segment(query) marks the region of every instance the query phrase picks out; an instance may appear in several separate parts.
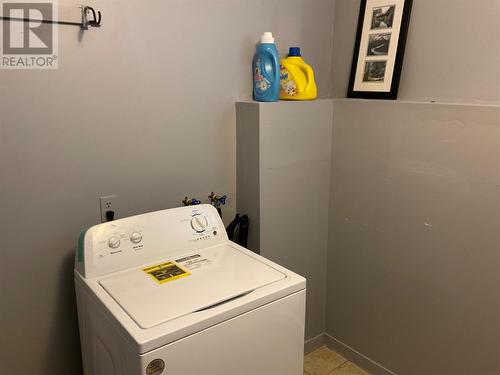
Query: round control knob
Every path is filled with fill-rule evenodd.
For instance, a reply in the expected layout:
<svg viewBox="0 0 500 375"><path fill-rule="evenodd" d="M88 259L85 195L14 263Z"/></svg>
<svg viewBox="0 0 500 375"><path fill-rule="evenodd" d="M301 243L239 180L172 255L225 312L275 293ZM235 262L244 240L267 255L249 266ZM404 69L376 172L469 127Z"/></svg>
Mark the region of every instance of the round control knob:
<svg viewBox="0 0 500 375"><path fill-rule="evenodd" d="M129 236L131 242L136 244L140 242L141 242L143 236L142 235L140 232L134 232L130 234L130 238Z"/></svg>
<svg viewBox="0 0 500 375"><path fill-rule="evenodd" d="M120 239L117 237L111 237L108 241L108 245L109 247L114 249L117 248L120 244Z"/></svg>
<svg viewBox="0 0 500 375"><path fill-rule="evenodd" d="M208 225L208 221L206 217L202 215L196 215L192 217L191 221L191 225L194 230L199 233L203 232L206 228Z"/></svg>

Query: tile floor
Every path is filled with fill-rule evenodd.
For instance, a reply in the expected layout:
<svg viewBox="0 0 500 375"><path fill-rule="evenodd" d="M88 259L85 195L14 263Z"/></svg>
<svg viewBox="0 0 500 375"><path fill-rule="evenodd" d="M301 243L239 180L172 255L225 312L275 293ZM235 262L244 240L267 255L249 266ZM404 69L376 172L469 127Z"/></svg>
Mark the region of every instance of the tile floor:
<svg viewBox="0 0 500 375"><path fill-rule="evenodd" d="M304 361L304 375L370 375L369 373L363 370L351 362L350 362L343 357L325 346L323 346L306 355Z"/></svg>

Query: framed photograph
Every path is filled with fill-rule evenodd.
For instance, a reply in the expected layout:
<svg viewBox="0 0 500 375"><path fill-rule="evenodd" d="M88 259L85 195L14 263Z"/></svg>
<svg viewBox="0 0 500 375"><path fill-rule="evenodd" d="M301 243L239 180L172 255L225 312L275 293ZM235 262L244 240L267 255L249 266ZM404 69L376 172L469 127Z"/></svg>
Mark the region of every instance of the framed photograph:
<svg viewBox="0 0 500 375"><path fill-rule="evenodd" d="M359 19L347 98L397 99L399 84L409 23L412 4L412 0L361 0Z"/></svg>

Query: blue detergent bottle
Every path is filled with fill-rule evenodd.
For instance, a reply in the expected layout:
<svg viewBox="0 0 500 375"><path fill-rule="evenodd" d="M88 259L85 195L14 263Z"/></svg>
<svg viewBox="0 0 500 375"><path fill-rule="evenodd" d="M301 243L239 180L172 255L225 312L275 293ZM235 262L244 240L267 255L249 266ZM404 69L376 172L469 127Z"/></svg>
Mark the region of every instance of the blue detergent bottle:
<svg viewBox="0 0 500 375"><path fill-rule="evenodd" d="M255 101L270 102L279 101L280 85L279 55L271 32L265 32L261 37L261 41L257 46L253 61L253 97Z"/></svg>

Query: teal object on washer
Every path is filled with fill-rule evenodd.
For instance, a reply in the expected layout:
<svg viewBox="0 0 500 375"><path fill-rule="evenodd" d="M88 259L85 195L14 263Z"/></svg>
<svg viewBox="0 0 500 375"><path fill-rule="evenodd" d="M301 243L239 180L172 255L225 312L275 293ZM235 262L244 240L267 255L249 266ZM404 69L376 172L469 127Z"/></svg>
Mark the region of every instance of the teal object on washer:
<svg viewBox="0 0 500 375"><path fill-rule="evenodd" d="M85 235L88 229L84 229L86 230L82 230L80 234L78 239L77 250L77 261L79 262L83 262L84 256L84 243Z"/></svg>

